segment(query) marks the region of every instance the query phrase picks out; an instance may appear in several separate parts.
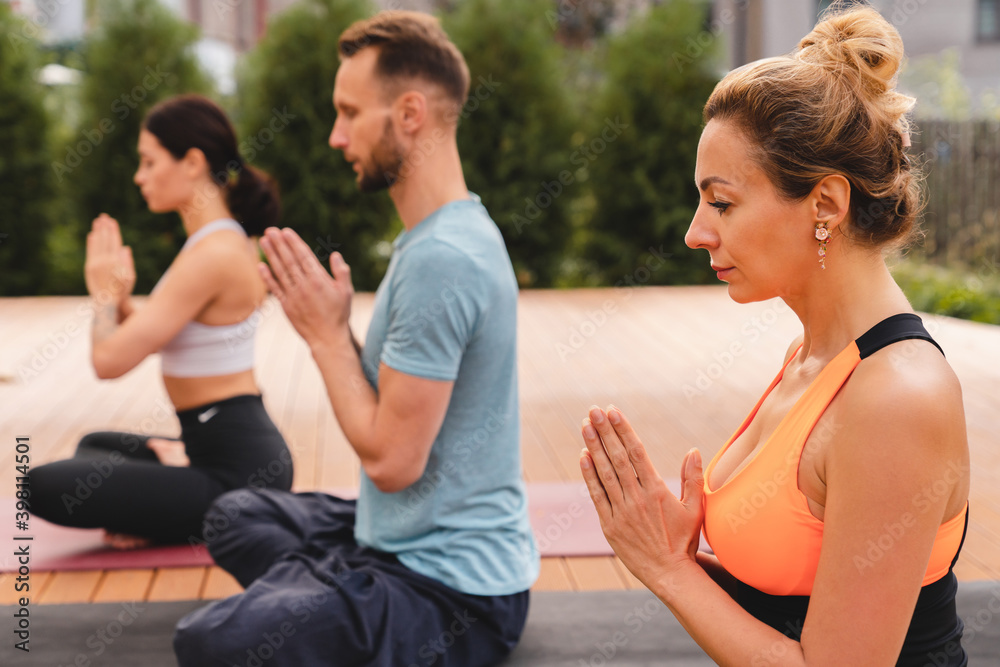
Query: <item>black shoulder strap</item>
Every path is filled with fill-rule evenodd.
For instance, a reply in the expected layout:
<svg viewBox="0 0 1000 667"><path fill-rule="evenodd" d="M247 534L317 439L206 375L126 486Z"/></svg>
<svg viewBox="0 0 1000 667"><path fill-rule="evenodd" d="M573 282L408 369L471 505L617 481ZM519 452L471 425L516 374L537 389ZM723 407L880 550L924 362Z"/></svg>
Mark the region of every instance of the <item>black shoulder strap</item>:
<svg viewBox="0 0 1000 667"><path fill-rule="evenodd" d="M970 507L966 507L963 532L960 544L952 561L949 570L953 569L958 559L966 538L969 520Z"/></svg>
<svg viewBox="0 0 1000 667"><path fill-rule="evenodd" d="M939 344L932 338L923 325L921 320L916 314L908 313L903 313L888 317L871 328L856 340L861 360L871 355L884 347L899 341L911 339L925 340L935 345L943 355L944 353Z"/></svg>

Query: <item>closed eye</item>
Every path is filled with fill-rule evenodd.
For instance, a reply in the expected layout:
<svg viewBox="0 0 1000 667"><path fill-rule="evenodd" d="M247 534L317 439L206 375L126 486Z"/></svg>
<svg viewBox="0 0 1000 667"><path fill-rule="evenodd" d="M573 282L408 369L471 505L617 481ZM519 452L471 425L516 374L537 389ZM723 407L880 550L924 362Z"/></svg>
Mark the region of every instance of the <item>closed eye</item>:
<svg viewBox="0 0 1000 667"><path fill-rule="evenodd" d="M719 201L713 202L708 202L709 205L719 210L719 215L721 216L723 212L727 210L730 205L731 204Z"/></svg>

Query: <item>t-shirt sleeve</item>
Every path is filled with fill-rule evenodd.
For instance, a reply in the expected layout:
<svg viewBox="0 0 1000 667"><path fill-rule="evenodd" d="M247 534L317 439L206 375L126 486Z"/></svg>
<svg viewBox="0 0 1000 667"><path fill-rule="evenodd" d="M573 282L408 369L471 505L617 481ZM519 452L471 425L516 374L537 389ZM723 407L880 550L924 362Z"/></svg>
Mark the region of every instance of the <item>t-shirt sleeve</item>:
<svg viewBox="0 0 1000 667"><path fill-rule="evenodd" d="M392 292L386 337L379 360L397 371L427 379L452 381L457 378L463 355L476 330L483 296L477 293L476 269L474 263L467 255L445 243L430 240L408 250L398 266Z"/></svg>

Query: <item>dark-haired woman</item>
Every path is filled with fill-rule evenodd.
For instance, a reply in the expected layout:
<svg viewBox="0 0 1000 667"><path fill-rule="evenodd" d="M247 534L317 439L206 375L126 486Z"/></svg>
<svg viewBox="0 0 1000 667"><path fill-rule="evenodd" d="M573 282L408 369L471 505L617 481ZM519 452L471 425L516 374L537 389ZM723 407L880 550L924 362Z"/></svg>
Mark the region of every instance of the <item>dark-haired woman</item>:
<svg viewBox="0 0 1000 667"><path fill-rule="evenodd" d="M250 486L290 489L293 474L292 459L284 440L265 411L253 374L253 338L266 288L256 269L258 255L253 237L277 222L279 207L276 189L269 177L241 162L234 130L221 108L206 98L190 95L170 99L153 108L144 121L138 143L140 163L134 179L152 212L179 212L188 239L141 309L133 307L130 296L135 279L131 250L123 245L118 223L104 213L95 220L87 239L86 286L93 300L92 363L99 378L115 378L127 373L152 353L161 353L163 382L181 424L181 441L120 432L91 433L81 440L73 458L38 467L31 472L31 508L34 515L64 526L106 529L109 543L122 549L151 543L178 543L201 539L203 514L217 496L231 489Z"/></svg>
<svg viewBox="0 0 1000 667"><path fill-rule="evenodd" d="M782 297L801 320L804 334L790 345L782 368L748 417L703 472L700 455L693 449L683 461L683 496L674 498L652 466L640 440L618 408L592 408L583 426L581 466L607 537L626 566L659 597L704 650L720 665L959 666L967 664L955 602L957 583L953 570L967 527L970 468L961 388L953 370L889 274L882 253L910 236L919 201L916 177L908 160L906 113L914 101L893 89L904 48L896 30L871 8L830 14L787 56L754 62L725 76L705 106L706 125L699 144L695 180L703 196L685 240L691 248L705 249L734 301L744 303ZM696 553L702 528L715 554Z"/></svg>

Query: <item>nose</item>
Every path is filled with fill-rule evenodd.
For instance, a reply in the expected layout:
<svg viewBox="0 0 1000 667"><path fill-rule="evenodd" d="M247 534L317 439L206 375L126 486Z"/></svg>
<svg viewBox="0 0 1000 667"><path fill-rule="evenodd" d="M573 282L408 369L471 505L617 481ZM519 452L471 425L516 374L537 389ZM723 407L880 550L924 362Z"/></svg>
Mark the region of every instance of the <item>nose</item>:
<svg viewBox="0 0 1000 667"><path fill-rule="evenodd" d="M687 246L693 249L700 249L698 248L710 249L717 248L719 244L719 237L717 232L711 222L709 211L706 211L704 206L699 205L692 220L684 239Z"/></svg>
<svg viewBox="0 0 1000 667"><path fill-rule="evenodd" d="M339 115L334 124L328 142L332 149L343 150L348 145L347 134L341 121L341 117Z"/></svg>

